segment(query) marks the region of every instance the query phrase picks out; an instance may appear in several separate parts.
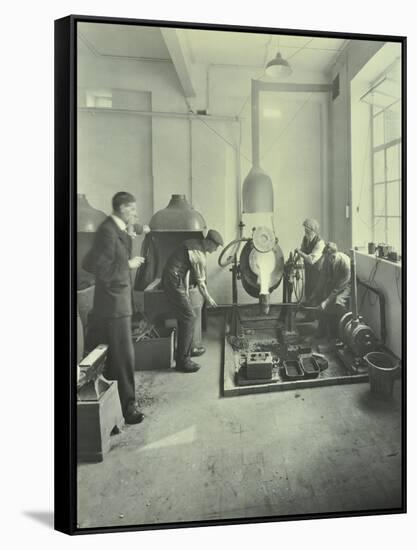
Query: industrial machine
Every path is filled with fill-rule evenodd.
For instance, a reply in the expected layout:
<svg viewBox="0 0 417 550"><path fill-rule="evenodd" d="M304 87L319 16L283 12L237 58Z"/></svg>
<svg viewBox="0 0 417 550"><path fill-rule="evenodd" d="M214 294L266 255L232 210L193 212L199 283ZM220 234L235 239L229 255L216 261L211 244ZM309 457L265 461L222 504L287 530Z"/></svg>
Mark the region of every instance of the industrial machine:
<svg viewBox="0 0 417 550"><path fill-rule="evenodd" d="M229 339L235 347L244 346L246 334L262 332L264 337L268 333L273 346L280 346L279 354L286 355L287 346L299 341L299 335L295 327L294 317L298 309L307 309L300 305L303 295L303 286L304 278L302 262L298 256L291 252L286 262L274 230L266 226L260 226L252 228L251 237L242 237L244 225L240 223L241 236L227 245L219 256L218 262L220 267L230 266L232 277L232 297L233 303L229 321ZM266 381L277 381L278 360L276 348L272 354L270 349L260 349L256 342L249 349L241 351L236 380L238 385L251 384L259 384ZM238 303L238 292L237 283L240 280L245 291L251 296L259 299L258 311L253 312L250 319L243 319L245 306ZM275 311L271 311L271 293L279 286L283 281L283 302L272 307Z"/></svg>
<svg viewBox="0 0 417 550"><path fill-rule="evenodd" d="M243 288L251 297L259 297L262 313L269 313L270 293L279 286L284 272L284 257L277 238L272 230L264 225L251 230L253 235L249 238L241 237L228 244L223 250L219 257L218 262L220 267L225 267L231 264L232 280L232 294L233 304L237 305L238 300L237 289L237 280L241 280ZM241 251L240 251L242 243L245 243ZM245 227L241 224L241 230Z"/></svg>
<svg viewBox="0 0 417 550"><path fill-rule="evenodd" d="M351 301L352 311L348 312L340 319L338 329L340 342L336 346L336 353L347 369L354 373L367 372L368 368L364 358L367 353L377 350L381 345L372 328L366 324L358 313L357 293L356 259L355 250L351 249Z"/></svg>
<svg viewBox="0 0 417 550"><path fill-rule="evenodd" d="M166 262L172 251L184 241L191 238L203 238L206 227L206 223L202 215L191 206L184 195L178 194L173 194L167 207L156 212L152 217L149 224L151 232L147 234L143 242L141 255L146 258L145 264L138 270L134 286L136 291L143 291L143 310L148 321L158 326L164 325L167 320L174 319L175 315L161 287L161 277ZM201 346L203 297L197 288L190 288L190 299L197 319L194 332L193 346Z"/></svg>
<svg viewBox="0 0 417 550"><path fill-rule="evenodd" d="M241 237L226 246L219 258L219 265L223 267L231 265L233 306L229 320L227 339L232 348L239 352L239 359L235 371L235 382L237 386L261 384L275 384L281 381L310 383L320 379L320 374L329 364L329 360L315 351L314 326L310 324L310 334L300 332L300 323L295 316L298 311L317 311L316 307L306 307L301 304L304 290L304 266L297 254L291 251L286 261L273 231L265 227L253 228L251 238ZM364 358L366 354L379 348L380 343L372 330L358 314L355 251L351 250L351 265L352 311L347 312L339 321L339 341L332 346L330 352L336 363L327 376L336 378L367 376L367 366ZM252 307L251 314L247 315L247 306L238 303L237 283L238 279L249 296L260 298L258 312ZM271 305L270 295L283 281L282 303Z"/></svg>

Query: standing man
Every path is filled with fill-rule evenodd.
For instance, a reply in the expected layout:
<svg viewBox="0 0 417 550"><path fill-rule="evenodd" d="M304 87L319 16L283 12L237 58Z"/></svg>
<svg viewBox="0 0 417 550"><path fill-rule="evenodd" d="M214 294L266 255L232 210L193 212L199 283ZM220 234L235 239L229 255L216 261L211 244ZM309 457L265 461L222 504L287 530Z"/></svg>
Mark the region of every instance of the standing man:
<svg viewBox="0 0 417 550"><path fill-rule="evenodd" d="M349 303L351 288L351 269L349 256L339 251L335 243L327 242L323 251L324 259L323 266L317 288L313 293L310 299L311 305L318 305L320 313L319 324L319 336L325 336L327 332L330 337L336 337L340 319L347 310Z"/></svg>
<svg viewBox="0 0 417 550"><path fill-rule="evenodd" d="M144 419L135 400L134 359L134 350L132 340L131 322L133 298L131 280L131 271L140 267L145 260L138 256L131 258L132 248L132 238L128 231L128 227L135 223L136 203L134 196L126 192L118 192L112 199L113 213L98 227L93 247L82 263L85 270L95 273L95 290L93 308L91 318L91 327L87 335L90 349L100 344L107 344L109 348L104 374L108 379L117 380L119 397L126 424L138 424Z"/></svg>
<svg viewBox="0 0 417 550"><path fill-rule="evenodd" d="M193 335L196 317L192 307L189 295L189 285L197 285L202 295L210 306L216 307L216 303L209 294L206 283L206 253L215 252L219 246L223 246L223 239L217 231L210 229L204 239L190 239L183 242L169 257L163 271L162 284L168 300L173 307L177 317L178 323L176 366L177 370L184 372L191 373L198 371L200 366L191 360L191 355L199 355L205 352L204 348L195 350L192 354L192 347Z"/></svg>

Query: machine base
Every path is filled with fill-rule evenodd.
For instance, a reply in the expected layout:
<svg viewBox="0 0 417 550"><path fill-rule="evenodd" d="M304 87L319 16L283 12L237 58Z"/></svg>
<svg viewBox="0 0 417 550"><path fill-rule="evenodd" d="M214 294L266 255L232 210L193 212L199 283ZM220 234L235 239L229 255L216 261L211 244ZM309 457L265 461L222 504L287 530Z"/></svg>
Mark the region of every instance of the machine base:
<svg viewBox="0 0 417 550"><path fill-rule="evenodd" d="M240 332L239 337L226 331L231 324L225 323L223 354L223 371L221 379L223 396L232 396L256 393L271 392L363 382L369 382L368 372L353 372L351 368L347 367L338 354L335 346L326 346L326 350L323 354L329 366L315 378L305 378L298 380L286 380L282 365L284 360L294 356L293 349L295 345L290 345L282 337L282 325L277 320L277 316L272 313L271 318L257 317L255 307L246 306L240 310ZM242 351L261 351L269 351L274 355L279 357L279 365L273 369L272 380L250 380L244 377L240 372L242 364ZM300 331L298 342L299 356L308 356L318 351L323 351L321 340L315 339L313 335L316 328L315 323L303 323L304 327L296 326L294 332ZM311 353L300 353L311 348ZM237 343L240 349L236 349Z"/></svg>

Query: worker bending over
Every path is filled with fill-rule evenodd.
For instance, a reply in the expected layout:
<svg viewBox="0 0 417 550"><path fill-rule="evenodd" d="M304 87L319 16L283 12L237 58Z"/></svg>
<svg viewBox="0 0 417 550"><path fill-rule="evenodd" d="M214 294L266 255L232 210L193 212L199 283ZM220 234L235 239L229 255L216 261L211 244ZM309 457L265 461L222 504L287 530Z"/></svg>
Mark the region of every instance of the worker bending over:
<svg viewBox="0 0 417 550"><path fill-rule="evenodd" d="M168 300L174 309L178 322L176 365L177 370L190 373L198 371L200 366L191 360L191 355L200 355L205 352L204 348L197 348L192 351L192 343L196 316L193 310L189 295L189 286L197 285L202 295L210 306L216 307L216 303L209 294L206 283L206 253L215 252L219 246L223 246L223 239L217 231L210 229L204 239L188 239L175 249L167 261L162 274L162 285Z"/></svg>
<svg viewBox="0 0 417 550"><path fill-rule="evenodd" d="M348 309L351 289L351 276L350 257L339 251L335 243L329 242L325 246L323 252L324 260L318 283L309 300L310 305L317 305L320 311L318 335L333 338L337 337L338 324L341 318Z"/></svg>

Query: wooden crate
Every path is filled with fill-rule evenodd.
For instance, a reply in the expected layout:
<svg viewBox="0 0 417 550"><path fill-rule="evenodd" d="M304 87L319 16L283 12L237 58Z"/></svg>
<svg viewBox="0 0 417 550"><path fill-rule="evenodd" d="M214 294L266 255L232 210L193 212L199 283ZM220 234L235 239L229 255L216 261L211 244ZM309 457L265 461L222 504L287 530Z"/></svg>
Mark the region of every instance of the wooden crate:
<svg viewBox="0 0 417 550"><path fill-rule="evenodd" d="M161 370L173 368L175 367L174 353L175 337L175 330L171 328L164 329L162 328L158 328L159 338L154 338L137 342L133 341L135 352L135 370L139 371L146 370Z"/></svg>

